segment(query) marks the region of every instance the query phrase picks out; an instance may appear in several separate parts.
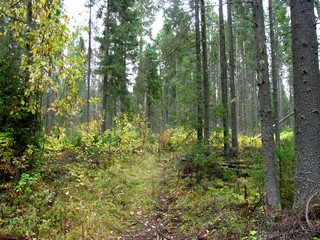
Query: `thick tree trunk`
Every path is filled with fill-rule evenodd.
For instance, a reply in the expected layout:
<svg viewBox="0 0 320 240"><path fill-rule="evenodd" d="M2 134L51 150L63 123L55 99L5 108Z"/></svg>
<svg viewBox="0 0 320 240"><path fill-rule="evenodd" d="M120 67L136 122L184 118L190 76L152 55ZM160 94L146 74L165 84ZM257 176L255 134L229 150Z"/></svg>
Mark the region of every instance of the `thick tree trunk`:
<svg viewBox="0 0 320 240"><path fill-rule="evenodd" d="M312 194L319 191L320 181L320 100L319 96L320 88L320 79L318 57L318 48L314 10L314 1L291 0L290 6L291 12L291 19L293 63L293 77L294 99L295 134L295 202L297 206L304 205L306 199Z"/></svg>
<svg viewBox="0 0 320 240"><path fill-rule="evenodd" d="M253 12L254 30L256 42L256 49L258 74L259 94L260 108L261 126L262 146L262 150L264 165L265 202L265 207L271 210L278 208L280 204L280 200L277 175L277 165L275 157L274 140L272 116L270 86L268 68L268 60L266 42L263 9L262 0L253 0Z"/></svg>
<svg viewBox="0 0 320 240"><path fill-rule="evenodd" d="M232 16L230 15L232 14L231 9L231 0L227 0L228 18L228 34L229 56L229 68L230 82L231 104L231 119L232 141L232 145L233 151L237 152L238 148L238 138L237 119L237 115L236 108L237 110L236 97L235 82L234 78L235 74L234 67L235 69L234 60L233 38Z"/></svg>
<svg viewBox="0 0 320 240"><path fill-rule="evenodd" d="M204 0L200 0L201 10L201 26L202 46L202 54L203 60L202 58L203 78L203 84L204 104L204 143L208 144L209 143L210 133L209 125L210 121L210 116L209 118L210 110L210 99L209 82L207 70L208 69L207 54L207 48L206 27L205 4Z"/></svg>
<svg viewBox="0 0 320 240"><path fill-rule="evenodd" d="M222 0L219 0L219 27L220 49L220 63L221 73L220 77L221 81L222 99L222 104L224 108L223 118L224 140L224 152L225 156L229 156L230 147L229 138L229 126L228 111L229 113L228 104L228 92L227 87L228 89L227 78L226 56L225 41L225 35L224 24L223 11Z"/></svg>

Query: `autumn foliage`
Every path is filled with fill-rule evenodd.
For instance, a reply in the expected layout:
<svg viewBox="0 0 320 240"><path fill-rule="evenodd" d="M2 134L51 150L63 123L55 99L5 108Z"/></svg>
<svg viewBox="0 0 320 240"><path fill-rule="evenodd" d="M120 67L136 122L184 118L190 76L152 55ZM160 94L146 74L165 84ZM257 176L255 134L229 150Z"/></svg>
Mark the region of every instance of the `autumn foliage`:
<svg viewBox="0 0 320 240"><path fill-rule="evenodd" d="M173 132L168 130L158 135L160 136L157 137L158 145L158 152L169 150L171 149L170 137L171 138L173 134Z"/></svg>

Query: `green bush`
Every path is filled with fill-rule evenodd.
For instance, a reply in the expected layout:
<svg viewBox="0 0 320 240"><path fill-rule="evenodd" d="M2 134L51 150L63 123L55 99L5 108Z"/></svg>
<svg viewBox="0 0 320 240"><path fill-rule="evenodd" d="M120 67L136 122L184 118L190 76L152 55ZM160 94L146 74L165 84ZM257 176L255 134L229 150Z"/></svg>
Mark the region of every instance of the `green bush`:
<svg viewBox="0 0 320 240"><path fill-rule="evenodd" d="M281 132L281 142L279 146L276 151L276 155L279 161L279 168L280 186L281 200L284 208L291 208L293 203L294 195L294 134L292 130L288 129L288 130Z"/></svg>
<svg viewBox="0 0 320 240"><path fill-rule="evenodd" d="M0 179L0 183L1 182L6 179L9 175L12 175L13 171L11 161L14 151L13 147L14 141L14 140L10 132L3 132L5 133L0 132L0 175L1 175L3 179Z"/></svg>

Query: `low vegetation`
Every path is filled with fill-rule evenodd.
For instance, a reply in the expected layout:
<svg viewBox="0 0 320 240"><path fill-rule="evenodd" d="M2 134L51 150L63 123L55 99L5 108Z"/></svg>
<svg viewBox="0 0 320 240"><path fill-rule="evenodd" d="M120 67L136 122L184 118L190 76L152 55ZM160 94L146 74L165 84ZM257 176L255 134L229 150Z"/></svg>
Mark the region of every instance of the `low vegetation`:
<svg viewBox="0 0 320 240"><path fill-rule="evenodd" d="M312 224L313 228L303 234L289 231L299 229L297 223L291 221L292 226L284 225L282 221L292 219L292 215L281 212L267 218L263 209L263 171L259 139L242 136L239 140L240 146L239 153L231 159L227 159L223 156L220 136L214 133L210 147L197 145L195 133L182 128L168 130L170 137L166 140L164 148L159 148L160 138L150 133L143 120L125 116L118 120L115 128L102 134L97 133L99 123L93 121L88 130L85 126L75 127L71 133L66 133L63 139L52 136L46 140L43 153L36 154L34 168L23 173L18 177L12 176L10 181L3 181L0 187L1 218L0 239L122 239L178 239L256 239L284 237L305 236L313 237L320 233L315 230L319 220L317 205L310 204L310 218L306 219L300 214L299 226L305 226L308 230L308 224ZM277 152L280 167L282 204L286 211L291 209L293 194L293 133L289 130L282 133L282 143ZM279 224L277 228L272 222Z"/></svg>

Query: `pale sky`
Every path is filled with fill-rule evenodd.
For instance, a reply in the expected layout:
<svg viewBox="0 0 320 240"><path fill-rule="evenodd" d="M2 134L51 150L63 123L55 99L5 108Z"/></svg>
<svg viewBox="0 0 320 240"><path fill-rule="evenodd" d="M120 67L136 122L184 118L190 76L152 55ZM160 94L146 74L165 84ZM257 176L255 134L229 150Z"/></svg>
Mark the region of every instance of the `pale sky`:
<svg viewBox="0 0 320 240"><path fill-rule="evenodd" d="M64 0L64 3L66 11L70 19L71 26L78 25L83 25L87 23L87 15L86 10L84 6L86 2L86 0Z"/></svg>
<svg viewBox="0 0 320 240"><path fill-rule="evenodd" d="M88 21L88 11L85 7L85 4L89 1L87 0L64 0L65 10L66 8L67 13L70 18L70 24L71 26L80 25L86 25L87 27ZM155 38L157 34L163 26L162 13L159 12L156 17L156 20L152 27L153 31L152 30L154 39ZM94 18L95 13L93 10L92 14L93 18Z"/></svg>

